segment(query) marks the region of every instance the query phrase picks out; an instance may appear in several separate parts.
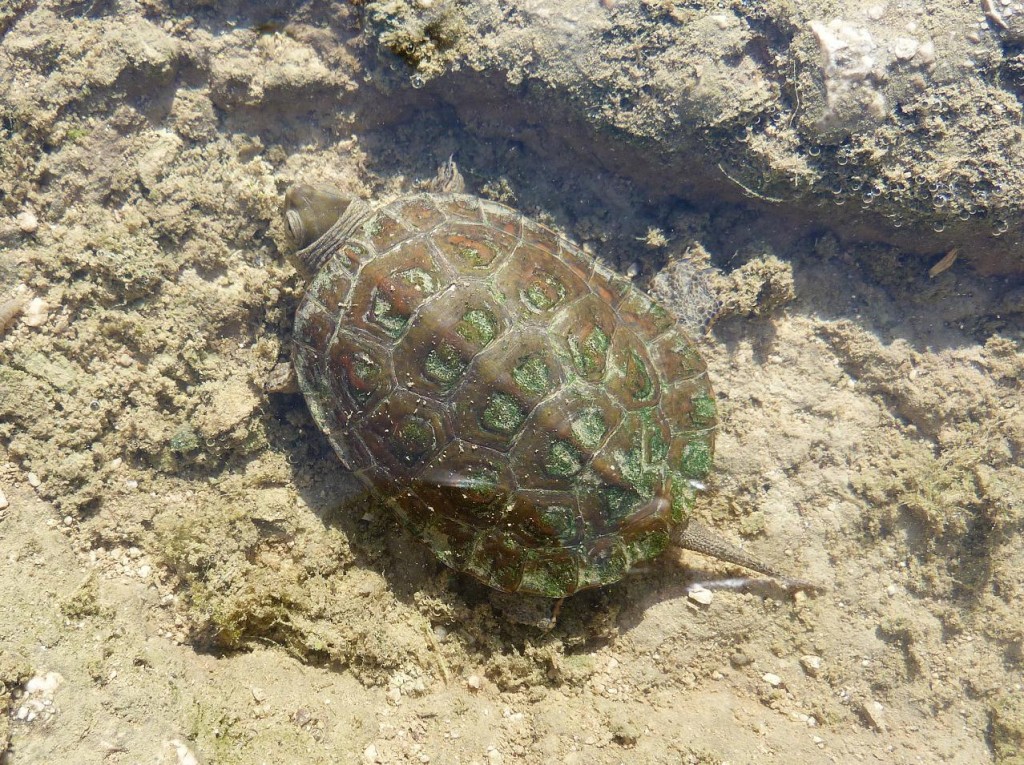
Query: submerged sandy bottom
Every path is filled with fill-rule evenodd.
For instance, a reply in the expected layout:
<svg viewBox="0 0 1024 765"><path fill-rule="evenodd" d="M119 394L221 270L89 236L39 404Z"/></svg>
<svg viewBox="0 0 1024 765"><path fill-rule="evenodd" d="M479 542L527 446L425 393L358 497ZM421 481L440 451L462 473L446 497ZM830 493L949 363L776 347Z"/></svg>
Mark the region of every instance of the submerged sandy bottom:
<svg viewBox="0 0 1024 765"><path fill-rule="evenodd" d="M448 108L376 89L359 44L333 47L312 31L250 30L137 12L84 17L25 6L0 45L19 88L6 108L0 177L3 296L11 316L0 342L0 483L8 504L0 513L0 742L9 763L262 763L694 763L801 762L1009 763L1024 739L1024 514L1023 326L1010 279L985 279L960 265L929 279L927 263L884 245L842 242L818 225L796 231L771 209L664 202L647 206L645 188L586 164L586 154L551 158L538 138L454 118ZM274 365L288 356L291 318L301 286L290 265L279 210L283 189L296 180L331 181L368 198L386 198L411 187L454 151L471 188L551 221L618 269L639 261L644 283L699 242L718 269L724 314L703 343L723 419L702 519L759 556L828 588L820 595L790 598L764 587L719 588L706 606L687 597L693 582L720 582L736 570L673 552L618 585L570 599L550 632L522 622L531 603L500 599L442 567L382 510L359 499L297 397L263 392ZM275 63L254 75L253 51ZM667 246L647 235L652 226L667 233ZM356 28L340 9L336 29Z"/></svg>

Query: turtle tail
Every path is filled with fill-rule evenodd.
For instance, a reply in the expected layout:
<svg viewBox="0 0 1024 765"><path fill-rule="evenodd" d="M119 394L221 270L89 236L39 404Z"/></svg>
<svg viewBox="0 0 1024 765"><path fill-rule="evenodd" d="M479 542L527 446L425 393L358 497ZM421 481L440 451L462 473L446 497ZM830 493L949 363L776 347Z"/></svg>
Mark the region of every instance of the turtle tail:
<svg viewBox="0 0 1024 765"><path fill-rule="evenodd" d="M706 555L722 561L740 566L775 579L787 590L798 590L821 591L824 587L806 580L792 578L729 542L699 522L692 520L677 528L673 534L673 543L679 547Z"/></svg>

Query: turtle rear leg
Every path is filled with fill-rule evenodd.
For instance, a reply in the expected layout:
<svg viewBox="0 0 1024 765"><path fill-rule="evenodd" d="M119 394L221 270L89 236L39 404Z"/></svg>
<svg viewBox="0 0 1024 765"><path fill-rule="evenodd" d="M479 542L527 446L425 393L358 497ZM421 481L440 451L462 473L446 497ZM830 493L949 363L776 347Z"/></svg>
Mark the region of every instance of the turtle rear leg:
<svg viewBox="0 0 1024 765"><path fill-rule="evenodd" d="M437 193L452 193L459 194L465 192L465 181L456 164L453 159L453 155L438 168L436 177L429 184L430 191Z"/></svg>
<svg viewBox="0 0 1024 765"><path fill-rule="evenodd" d="M725 562L735 564L777 580L786 590L798 590L821 591L823 587L806 580L791 578L772 566L749 554L732 544L699 522L692 520L674 532L672 542L683 549L694 551Z"/></svg>

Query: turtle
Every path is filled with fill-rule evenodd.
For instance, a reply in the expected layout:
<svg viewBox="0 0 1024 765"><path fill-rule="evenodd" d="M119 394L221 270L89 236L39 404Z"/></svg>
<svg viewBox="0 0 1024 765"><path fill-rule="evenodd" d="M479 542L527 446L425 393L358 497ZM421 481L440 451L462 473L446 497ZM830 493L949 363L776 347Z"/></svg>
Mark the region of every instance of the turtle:
<svg viewBox="0 0 1024 765"><path fill-rule="evenodd" d="M665 308L567 238L503 204L466 194L461 174L450 160L428 187L377 207L330 188L299 184L286 191L284 218L295 251L291 259L306 282L293 327L293 359L297 380L313 418L341 461L446 565L500 591L560 599L583 590L612 584L674 544L783 580L780 573L722 539L693 518L693 507L712 465L717 418L716 401L699 347Z"/></svg>

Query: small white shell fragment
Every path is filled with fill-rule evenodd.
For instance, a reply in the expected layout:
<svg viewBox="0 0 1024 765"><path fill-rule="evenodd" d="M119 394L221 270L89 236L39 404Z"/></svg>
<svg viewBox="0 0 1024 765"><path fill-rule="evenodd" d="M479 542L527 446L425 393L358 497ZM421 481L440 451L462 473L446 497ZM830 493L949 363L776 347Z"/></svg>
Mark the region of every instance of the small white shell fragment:
<svg viewBox="0 0 1024 765"><path fill-rule="evenodd" d="M23 311L22 321L26 326L33 327L38 327L44 325L48 317L49 307L44 298L36 297L29 301Z"/></svg>
<svg viewBox="0 0 1024 765"><path fill-rule="evenodd" d="M713 599L713 592L705 588L698 585L689 590L688 597L692 601L705 606L710 605Z"/></svg>
<svg viewBox="0 0 1024 765"><path fill-rule="evenodd" d="M27 475L27 481L29 485L33 488L37 488L41 485L41 481L39 477L33 472L29 472Z"/></svg>
<svg viewBox="0 0 1024 765"><path fill-rule="evenodd" d="M761 677L765 682L774 687L778 687L782 685L782 681L781 677L775 674L771 673L766 673Z"/></svg>
<svg viewBox="0 0 1024 765"><path fill-rule="evenodd" d="M36 215L28 209L18 214L15 220L16 224L21 231L26 234L33 234L38 228L38 219Z"/></svg>

